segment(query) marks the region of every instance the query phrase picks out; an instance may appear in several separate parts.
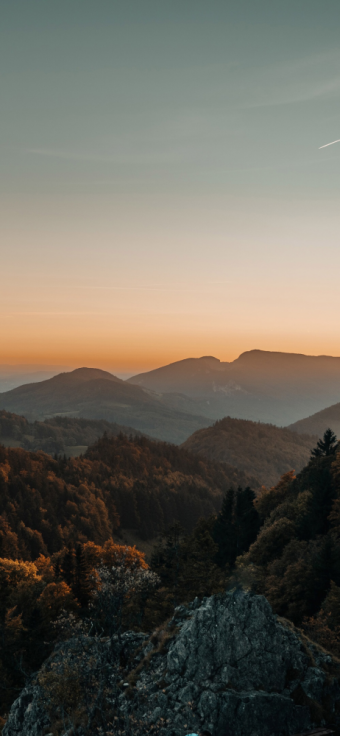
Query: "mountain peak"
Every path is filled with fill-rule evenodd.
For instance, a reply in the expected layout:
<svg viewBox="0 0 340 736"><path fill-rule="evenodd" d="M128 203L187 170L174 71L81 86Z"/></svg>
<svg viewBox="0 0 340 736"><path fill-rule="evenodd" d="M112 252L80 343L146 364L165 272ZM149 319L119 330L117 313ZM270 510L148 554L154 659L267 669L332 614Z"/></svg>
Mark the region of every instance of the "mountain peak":
<svg viewBox="0 0 340 736"><path fill-rule="evenodd" d="M80 382L89 381L93 380L102 379L111 380L109 381L123 382L118 378L109 372L99 369L95 368L81 367L69 372L60 373L51 380L61 382L69 381Z"/></svg>

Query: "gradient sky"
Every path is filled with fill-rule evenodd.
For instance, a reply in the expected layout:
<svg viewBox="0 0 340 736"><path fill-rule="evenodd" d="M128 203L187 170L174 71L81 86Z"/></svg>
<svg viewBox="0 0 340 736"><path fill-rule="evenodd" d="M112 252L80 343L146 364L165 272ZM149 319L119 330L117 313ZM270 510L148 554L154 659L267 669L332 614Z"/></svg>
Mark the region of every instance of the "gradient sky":
<svg viewBox="0 0 340 736"><path fill-rule="evenodd" d="M255 348L340 356L340 143L319 151L319 147L340 137L340 4L338 0L208 0L0 0L0 196L1 279L0 298L0 363L90 365L135 372L187 357L212 354L223 360L232 360L242 351Z"/></svg>

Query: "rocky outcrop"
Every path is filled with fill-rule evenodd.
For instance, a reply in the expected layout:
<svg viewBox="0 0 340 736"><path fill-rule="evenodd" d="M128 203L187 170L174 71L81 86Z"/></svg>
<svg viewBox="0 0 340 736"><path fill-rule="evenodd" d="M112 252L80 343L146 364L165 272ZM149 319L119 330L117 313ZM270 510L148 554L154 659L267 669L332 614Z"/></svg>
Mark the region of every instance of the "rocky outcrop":
<svg viewBox="0 0 340 736"><path fill-rule="evenodd" d="M174 620L147 640L132 634L125 634L125 671L116 703L117 710L128 717L131 710L137 708L147 722L157 724L167 736L207 730L214 736L288 736L327 723L336 724L340 697L337 667L331 656L302 637L296 629L275 616L265 598L240 591L234 591L220 596L214 596L201 602L196 600L190 606L177 608ZM30 688L26 688L13 706L7 723L3 732L4 736L37 736L45 732L49 722L39 699L39 688L33 684ZM139 643L137 654L131 655ZM31 722L35 713L35 725Z"/></svg>

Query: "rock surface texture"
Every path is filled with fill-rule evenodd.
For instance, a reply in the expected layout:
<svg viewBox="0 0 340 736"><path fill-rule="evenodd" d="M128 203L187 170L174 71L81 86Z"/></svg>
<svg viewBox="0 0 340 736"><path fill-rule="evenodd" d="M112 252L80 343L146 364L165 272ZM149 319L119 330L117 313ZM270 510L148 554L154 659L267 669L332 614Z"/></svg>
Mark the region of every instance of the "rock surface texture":
<svg viewBox="0 0 340 736"><path fill-rule="evenodd" d="M177 609L174 619L155 636L147 639L130 634L125 635L125 660L127 648L129 654L124 676L125 680L117 700L119 711L127 715L140 703L140 713L150 722L161 725L159 730L167 736L207 730L214 736L289 736L330 722L337 727L340 696L338 664L325 652L304 638L291 626L274 615L269 604L264 597L238 591L233 591L222 596L214 596ZM38 686L33 684L24 690L13 706L2 736L39 736L43 733L48 733L49 719L41 703ZM131 652L139 643L139 651L134 657Z"/></svg>

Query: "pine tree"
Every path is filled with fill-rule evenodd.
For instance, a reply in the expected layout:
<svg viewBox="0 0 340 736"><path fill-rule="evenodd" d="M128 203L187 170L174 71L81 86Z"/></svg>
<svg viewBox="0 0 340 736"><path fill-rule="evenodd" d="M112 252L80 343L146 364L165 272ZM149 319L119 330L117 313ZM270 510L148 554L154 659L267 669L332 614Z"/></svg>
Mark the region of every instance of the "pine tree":
<svg viewBox="0 0 340 736"><path fill-rule="evenodd" d="M255 494L248 485L245 489L239 488L235 498L234 520L236 532L236 542L237 556L247 551L252 543L256 540L260 527L260 520L259 515L254 505Z"/></svg>
<svg viewBox="0 0 340 736"><path fill-rule="evenodd" d="M316 447L312 450L311 455L314 458L332 455L336 454L335 453L337 448L338 442L337 438L334 432L330 428L325 431L322 439L318 441Z"/></svg>
<svg viewBox="0 0 340 736"><path fill-rule="evenodd" d="M158 546L156 547L151 559L151 567L160 577L164 585L168 587L172 587L176 590L178 583L178 578L181 561L181 546L185 538L185 532L177 522L164 533Z"/></svg>
<svg viewBox="0 0 340 736"><path fill-rule="evenodd" d="M237 537L234 520L235 492L231 487L227 492L224 498L221 510L217 517L212 533L213 539L217 545L218 549L215 557L215 561L222 569L226 565L232 565L236 559L237 553Z"/></svg>
<svg viewBox="0 0 340 736"><path fill-rule="evenodd" d="M225 587L225 575L215 561L218 548L212 537L212 530L214 523L214 519L200 519L192 535L185 540L181 546L181 561L179 579L180 601L191 600L196 596L201 597L210 595L221 592Z"/></svg>

